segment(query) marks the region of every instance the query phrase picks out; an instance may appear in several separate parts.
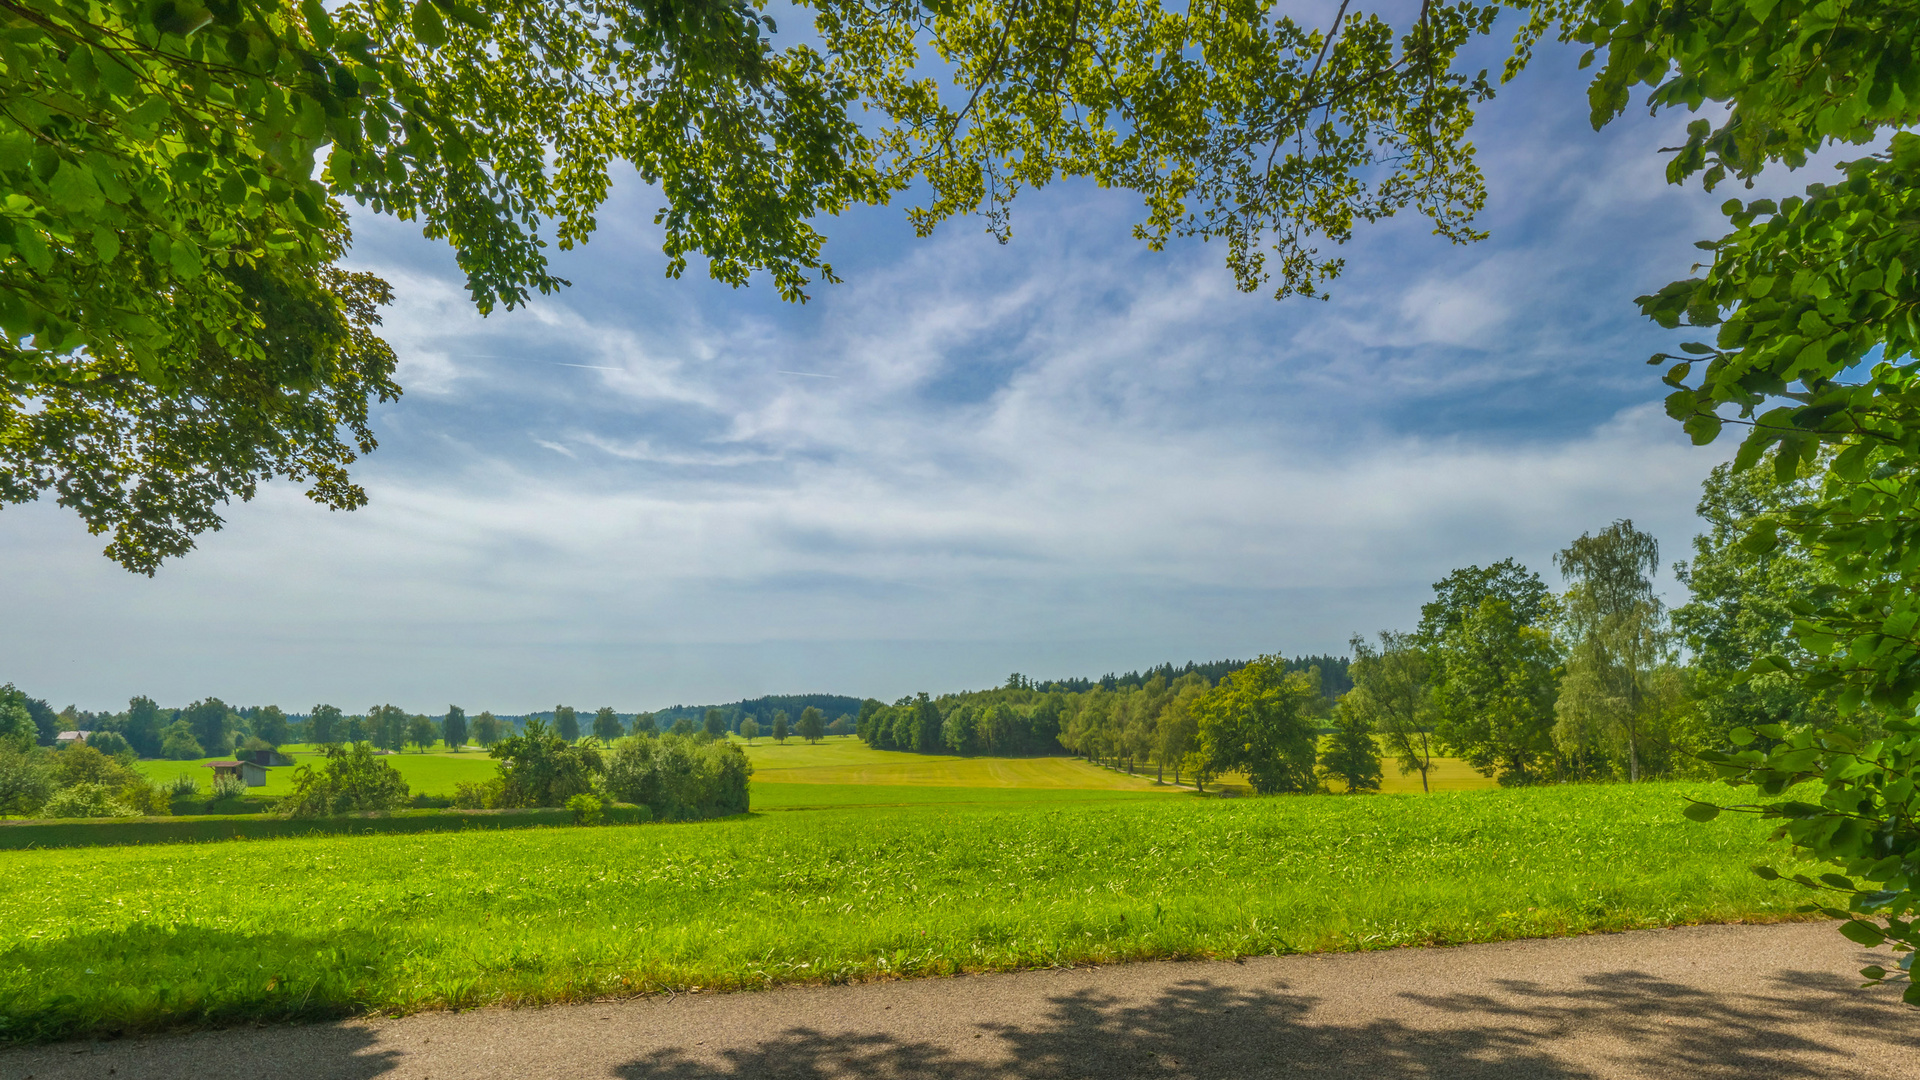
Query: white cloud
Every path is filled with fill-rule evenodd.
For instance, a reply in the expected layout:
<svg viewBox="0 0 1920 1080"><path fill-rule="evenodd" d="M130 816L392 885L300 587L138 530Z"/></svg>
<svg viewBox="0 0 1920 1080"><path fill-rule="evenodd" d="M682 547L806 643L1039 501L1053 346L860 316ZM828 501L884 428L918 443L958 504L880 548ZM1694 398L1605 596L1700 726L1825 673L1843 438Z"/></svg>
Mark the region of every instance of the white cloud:
<svg viewBox="0 0 1920 1080"><path fill-rule="evenodd" d="M279 483L154 581L126 576L56 507L10 508L0 520L0 609L33 614L0 626L1 674L43 695L101 707L143 692L177 703L210 692L247 701L536 708L563 698L640 707L802 688L893 695L1028 674L1087 674L1169 659L1341 649L1348 632L1411 624L1430 583L1454 567L1514 555L1539 569L1571 537L1629 515L1681 554L1699 481L1719 454L1690 447L1652 402L1660 390L1639 362L1662 337L1635 317L1627 298L1682 271L1703 198L1671 191L1629 197L1646 166L1594 167L1644 151L1645 131L1538 149L1523 134L1486 155L1498 203L1487 245L1452 248L1402 220L1356 242L1331 304L1236 293L1215 248L1191 244L1154 256L1124 237L1131 200L1065 184L1023 205L1021 238L1005 249L961 226L914 243L888 210L842 224L869 239L833 256L849 284L823 288L804 310L697 280L661 281L649 232L614 211L649 201L629 189L604 216L618 239L560 259L574 291L482 320L469 309L454 272L396 226L362 227L361 263L393 279L402 299L386 318L409 395L376 414L384 448L358 468L373 504L356 514L328 514ZM1578 87L1564 101L1510 106L1580 110Z"/></svg>

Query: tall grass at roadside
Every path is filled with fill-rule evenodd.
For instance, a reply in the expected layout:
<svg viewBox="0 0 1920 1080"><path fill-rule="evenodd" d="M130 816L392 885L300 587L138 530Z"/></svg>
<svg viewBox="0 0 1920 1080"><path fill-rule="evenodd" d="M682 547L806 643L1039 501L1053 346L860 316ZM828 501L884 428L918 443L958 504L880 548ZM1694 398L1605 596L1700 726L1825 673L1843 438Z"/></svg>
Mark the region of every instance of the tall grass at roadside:
<svg viewBox="0 0 1920 1080"><path fill-rule="evenodd" d="M0 1041L33 1041L204 1024L501 1003L548 1002L676 988L727 988L1110 961L1455 943L1712 921L1785 917L1804 898L1791 886L1760 881L1748 867L1782 855L1761 823L1733 814L1703 825L1681 819L1682 794L1707 794L1706 785L1646 784L1411 796L1333 796L1223 800L1143 798L1061 805L956 806L773 813L699 824L235 842L227 844L6 853L0 923Z"/></svg>

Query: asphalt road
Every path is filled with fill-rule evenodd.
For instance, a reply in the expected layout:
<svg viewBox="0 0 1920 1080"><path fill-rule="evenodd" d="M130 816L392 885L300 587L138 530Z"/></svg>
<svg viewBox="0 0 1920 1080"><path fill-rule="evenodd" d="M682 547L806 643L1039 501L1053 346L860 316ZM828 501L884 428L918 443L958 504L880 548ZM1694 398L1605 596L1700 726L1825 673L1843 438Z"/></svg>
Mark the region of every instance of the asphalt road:
<svg viewBox="0 0 1920 1080"><path fill-rule="evenodd" d="M541 1009L468 1011L297 1027L266 1027L0 1052L0 1079L21 1080L188 1078L195 1080L487 1080L730 1080L734 1078L1008 1078L1449 1078L1859 1078L1920 1080L1920 1015L1888 989L1860 990L1856 973L1871 957L1825 924L1691 928L1453 948L1126 966L622 1001Z"/></svg>

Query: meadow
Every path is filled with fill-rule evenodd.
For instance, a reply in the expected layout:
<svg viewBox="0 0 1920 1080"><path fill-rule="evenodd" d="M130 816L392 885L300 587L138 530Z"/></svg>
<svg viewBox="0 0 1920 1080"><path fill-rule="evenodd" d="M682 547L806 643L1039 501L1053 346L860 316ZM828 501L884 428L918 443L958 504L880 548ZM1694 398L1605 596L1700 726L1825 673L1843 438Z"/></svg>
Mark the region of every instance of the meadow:
<svg viewBox="0 0 1920 1080"><path fill-rule="evenodd" d="M853 736L832 736L812 745L796 738L779 745L765 736L743 747L754 767L752 804L755 810L844 805L899 805L935 802L1075 801L1085 798L1068 791L1098 791L1169 794L1175 790L1171 783L1155 784L1150 768L1131 774L1070 757L1005 758L921 755L871 749ZM483 781L497 774L496 763L481 749L470 747L462 751L405 751L387 757L417 795L452 797L456 783ZM1430 779L1434 792L1493 788L1495 783L1456 758L1438 758ZM273 798L291 793L295 768L320 759L314 747L295 745L286 747L296 766L269 769L265 786L248 790L250 795ZM206 787L212 777L207 758L195 761L146 760L137 765L142 773L161 784L183 773ZM1420 792L1419 775L1404 776L1388 761L1382 785L1383 793ZM1230 773L1210 783L1207 790L1246 795L1251 789L1238 777ZM970 793L895 790L902 788L977 789ZM820 790L795 793L782 785L808 785Z"/></svg>
<svg viewBox="0 0 1920 1080"><path fill-rule="evenodd" d="M407 781L413 793L439 797L452 797L456 783L485 780L497 774L497 763L481 750L470 748L460 752L401 752L386 757ZM141 773L162 785L180 775L190 776L206 791L211 783L212 771L206 767L211 761L232 760L230 755L224 758L212 757L189 761L143 760L136 765ZM293 777L299 765L319 765L324 759L315 749L300 744L282 748L294 760L295 765L270 768L267 773L267 783L261 787L248 789L249 794L268 797L285 796L293 791Z"/></svg>
<svg viewBox="0 0 1920 1080"><path fill-rule="evenodd" d="M977 794L898 808L876 805L755 814L699 824L555 828L510 832L342 837L3 853L11 887L0 895L0 1041L34 1041L223 1023L565 1000L666 990L720 989L1130 960L1432 945L1712 921L1787 918L1805 898L1795 885L1760 881L1749 867L1788 856L1759 821L1733 814L1699 825L1679 816L1684 796L1710 794L1708 785L1646 784L1404 795L1210 799L1125 790L899 786L890 791ZM758 784L756 794L849 791L860 784Z"/></svg>

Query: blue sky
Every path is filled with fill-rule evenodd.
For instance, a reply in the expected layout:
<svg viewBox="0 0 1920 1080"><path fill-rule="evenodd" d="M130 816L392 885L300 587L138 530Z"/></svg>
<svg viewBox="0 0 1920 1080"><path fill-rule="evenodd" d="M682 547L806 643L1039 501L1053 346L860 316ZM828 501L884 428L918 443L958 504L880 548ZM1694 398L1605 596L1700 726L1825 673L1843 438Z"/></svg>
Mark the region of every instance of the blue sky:
<svg viewBox="0 0 1920 1080"><path fill-rule="evenodd" d="M592 244L557 260L574 289L482 320L467 306L449 253L404 224L360 215L352 263L388 276L401 296L385 320L407 394L374 417L383 448L357 467L373 505L355 514L328 513L279 482L152 580L127 574L97 555L101 544L51 501L1 513L0 676L58 704L119 708L136 692L176 705L212 693L234 703L519 710L567 704L638 709L804 690L890 697L995 684L1007 674L1093 675L1169 660L1342 650L1350 632L1411 626L1432 582L1453 568L1515 555L1553 580L1550 553L1578 534L1626 516L1659 535L1667 563L1685 555L1701 478L1730 448L1692 449L1658 408L1662 389L1645 356L1672 341L1639 319L1630 298L1687 273L1696 240L1719 232L1718 196L1666 187L1658 147L1674 144L1685 118L1632 116L1595 135L1569 53L1551 52L1483 113L1476 137L1492 191L1483 244L1448 246L1411 217L1362 230L1329 303L1236 293L1218 245L1181 244L1157 255L1127 236L1139 206L1125 195L1068 183L1021 199L1007 247L963 219L917 241L896 205L823 222L843 285L819 287L804 308L782 304L766 281L738 291L703 278L665 280L650 192L629 177L617 185Z"/></svg>

